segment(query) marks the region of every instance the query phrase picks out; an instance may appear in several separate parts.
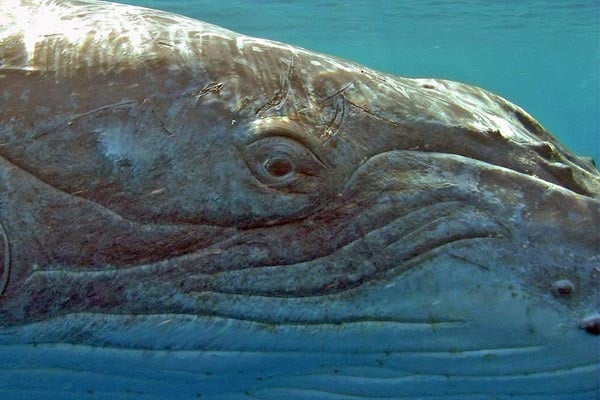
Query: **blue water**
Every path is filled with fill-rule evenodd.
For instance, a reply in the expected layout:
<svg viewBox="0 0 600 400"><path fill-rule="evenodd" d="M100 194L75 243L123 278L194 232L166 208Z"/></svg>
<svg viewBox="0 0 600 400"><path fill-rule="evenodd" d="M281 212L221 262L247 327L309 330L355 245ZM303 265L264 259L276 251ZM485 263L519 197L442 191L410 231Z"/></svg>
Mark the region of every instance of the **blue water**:
<svg viewBox="0 0 600 400"><path fill-rule="evenodd" d="M575 1L553 0L469 0L431 0L425 1L371 0L328 1L324 0L123 0L120 2L167 10L214 23L242 33L282 41L356 61L376 69L407 77L435 77L456 80L480 86L499 94L526 109L575 153L600 159L600 2L596 0Z"/></svg>

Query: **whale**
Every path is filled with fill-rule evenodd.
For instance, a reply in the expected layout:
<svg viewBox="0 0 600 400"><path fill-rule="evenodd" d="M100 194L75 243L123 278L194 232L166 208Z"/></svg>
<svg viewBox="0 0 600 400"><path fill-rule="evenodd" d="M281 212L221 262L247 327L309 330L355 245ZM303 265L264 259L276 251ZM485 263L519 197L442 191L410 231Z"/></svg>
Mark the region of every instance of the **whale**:
<svg viewBox="0 0 600 400"><path fill-rule="evenodd" d="M94 0L0 0L0 399L176 399L345 400L362 399L477 400L500 399L546 400L598 398L600 362L600 216L600 174L592 163L573 154L522 108L481 88L449 80L392 76L349 61L278 42L246 36L197 20L157 10Z"/></svg>

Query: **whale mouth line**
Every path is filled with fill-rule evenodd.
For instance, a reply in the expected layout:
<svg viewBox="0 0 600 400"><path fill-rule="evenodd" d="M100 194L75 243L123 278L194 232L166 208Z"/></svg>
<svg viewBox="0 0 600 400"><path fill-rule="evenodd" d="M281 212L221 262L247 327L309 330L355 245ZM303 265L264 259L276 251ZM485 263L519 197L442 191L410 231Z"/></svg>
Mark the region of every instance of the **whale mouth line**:
<svg viewBox="0 0 600 400"><path fill-rule="evenodd" d="M279 321L221 312L209 314L196 313L124 314L100 312L75 312L55 316L49 319L0 329L0 346L53 345L64 345L96 347L130 350L144 350L190 352L198 351L295 353L325 352L346 354L349 350L343 346L311 347L307 349L296 346L296 342L270 343L270 336L283 338L310 332L326 342L332 335L346 337L363 334L366 328L387 336L410 337L424 335L433 339L443 335L461 335L464 330L479 329L469 321L447 318L433 320L402 317L371 317L351 316L335 319L329 318ZM421 344L416 348L402 341L386 343L374 342L359 348L362 353L406 356L413 355L425 355L432 358L450 356L461 358L477 358L493 356L511 356L545 351L545 345L537 341L516 340L498 342L491 346L484 343L462 342L431 343L431 347ZM257 347L240 347L234 342L206 339L206 335L211 335L225 327L229 327L241 337L259 338ZM116 326L124 327L122 332L115 330ZM142 340L133 342L136 337ZM182 343L178 342L187 337Z"/></svg>
<svg viewBox="0 0 600 400"><path fill-rule="evenodd" d="M357 289L365 284L384 280L407 271L427 259L436 256L451 247L468 246L472 241L487 240L505 240L511 235L502 226L486 214L478 213L465 203L457 201L423 206L406 213L383 226L370 231L359 238L322 257L294 264L272 265L263 265L242 269L223 271L207 275L191 275L190 280L198 279L198 285L191 283L186 290L189 295L203 296L211 294L274 298L310 298L336 295ZM433 209L441 208L443 204L443 209L432 218L428 217ZM342 263L336 262L335 258L348 260Z"/></svg>
<svg viewBox="0 0 600 400"><path fill-rule="evenodd" d="M192 260L197 258L208 257L217 254L225 253L229 244L233 249L243 237L237 235L227 240L215 243L204 249L197 250L189 253L178 255L166 260L162 260L151 264L147 264L116 267L74 270L63 267L39 267L33 271L23 284L40 275L49 276L55 275L61 279L69 277L86 276L91 278L96 277L110 277L123 276L127 274L164 272L170 264ZM199 274L193 274L193 276L208 276L239 271L246 269L256 269L276 267L291 267L307 261L313 261L332 256L338 251L358 243L366 236L382 230L390 229L390 225L400 223L407 218L419 218L423 225L429 224L435 221L448 216L466 205L464 199L437 199L408 209L399 215L394 215L390 221L382 225L376 225L370 230L363 232L361 227L357 225L356 229L361 231L361 236L344 243L334 251L312 260L301 260L297 262L269 264L235 267L231 267L226 270L216 270ZM429 220L423 220L423 214L436 214L436 218ZM383 191L382 196L391 197L390 193ZM432 192L431 197L439 195ZM387 202L399 201L386 199Z"/></svg>
<svg viewBox="0 0 600 400"><path fill-rule="evenodd" d="M231 322L244 325L252 329L263 329L275 326L286 329L312 329L317 328L341 330L358 329L362 327L375 326L381 328L392 328L398 331L415 332L427 331L432 332L438 332L444 330L468 328L470 322L457 319L424 319L376 316L349 315L340 317L306 318L293 318L277 319L273 317L247 315L221 311L168 314L122 314L95 311L91 312L73 312L55 316L50 319L9 327L4 332L0 332L0 345L2 345L2 337L13 335L22 329L39 326L50 325L80 326L82 330L86 328L85 320L104 321L107 325L122 320L131 325L133 320L140 319L142 324L147 325L147 329L154 329L161 330L163 325L171 325L177 321L189 324L200 323L205 320L209 323L217 324ZM38 338L29 341L25 340L22 344L57 343L53 340L45 341ZM540 346L529 346L504 348L500 350L521 349L536 349ZM486 351L490 349L465 349L456 351L467 352ZM59 340L60 343L77 345L77 342ZM172 327L166 326L163 330L168 331ZM435 351L424 351L429 354ZM85 345L94 345L84 342Z"/></svg>
<svg viewBox="0 0 600 400"><path fill-rule="evenodd" d="M458 244L473 240L484 239L498 239L492 231L483 230L479 232L472 232L468 234L457 234L442 240L436 241L427 246L417 246L400 260L395 262L398 266L386 269L382 262L370 262L371 266L376 271L367 271L371 274L365 274L353 279L347 279L339 278L332 282L328 282L313 290L295 290L291 289L269 290L263 290L252 288L233 290L215 288L211 289L205 289L200 292L189 292L190 294L203 295L210 293L239 296L277 298L302 298L319 297L335 295L358 288L368 283L387 278L390 273L402 273L426 258L434 255L434 253L443 251L444 247ZM386 246L385 250L393 249L393 244ZM264 268L273 268L269 266Z"/></svg>
<svg viewBox="0 0 600 400"><path fill-rule="evenodd" d="M345 355L349 353L344 349L336 349L332 347L326 350L278 349L253 350L225 349L215 346L202 347L202 349L190 348L160 348L148 346L140 346L134 347L102 342L94 342L84 343L71 340L30 340L17 343L5 343L1 342L2 334L0 334L0 347L53 346L57 348L64 347L116 350L135 352L153 351L158 353L162 352L167 353L191 354L199 352L208 353L214 353L275 354L320 354L324 353ZM433 359L452 356L458 359L480 358L484 356L504 356L525 355L545 351L545 346L532 344L532 345L497 347L472 347L441 349L437 348L416 350L408 349L391 349L387 350L367 349L360 353L364 355L409 357L407 356L419 356L428 357ZM570 366L569 369L583 369L599 366L593 362ZM89 317L100 315L116 316L112 314L103 314L85 313ZM546 369L538 371L541 373L554 371L556 369ZM55 317L54 322L64 320L64 317ZM73 317L79 314L70 314L66 317Z"/></svg>

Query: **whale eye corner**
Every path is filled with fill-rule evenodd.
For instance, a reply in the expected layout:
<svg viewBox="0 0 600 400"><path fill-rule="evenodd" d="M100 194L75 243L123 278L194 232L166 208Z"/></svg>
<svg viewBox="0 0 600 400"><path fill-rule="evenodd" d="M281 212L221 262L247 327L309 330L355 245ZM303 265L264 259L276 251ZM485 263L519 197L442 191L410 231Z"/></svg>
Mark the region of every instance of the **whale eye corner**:
<svg viewBox="0 0 600 400"><path fill-rule="evenodd" d="M555 281L552 285L552 292L555 297L567 297L573 294L575 288L573 283L569 280L565 279Z"/></svg>
<svg viewBox="0 0 600 400"><path fill-rule="evenodd" d="M579 328L584 330L588 333L594 335L600 335L600 317L599 313L594 315L590 316L582 320L579 325Z"/></svg>

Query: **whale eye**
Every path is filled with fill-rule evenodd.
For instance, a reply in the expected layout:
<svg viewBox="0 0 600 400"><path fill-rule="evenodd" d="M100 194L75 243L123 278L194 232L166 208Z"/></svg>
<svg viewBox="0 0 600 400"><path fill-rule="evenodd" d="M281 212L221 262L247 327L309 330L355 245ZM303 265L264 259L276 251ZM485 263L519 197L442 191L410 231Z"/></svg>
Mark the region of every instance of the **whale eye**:
<svg viewBox="0 0 600 400"><path fill-rule="evenodd" d="M277 178L286 176L293 171L294 167L290 160L285 159L281 158L273 158L275 159L270 159L266 161L265 166L266 171L272 176Z"/></svg>
<svg viewBox="0 0 600 400"><path fill-rule="evenodd" d="M248 145L245 150L246 160L252 172L259 181L271 187L280 188L287 188L293 191L305 192L310 190L310 185L323 170L325 166L306 145L290 137L275 135L260 138Z"/></svg>

